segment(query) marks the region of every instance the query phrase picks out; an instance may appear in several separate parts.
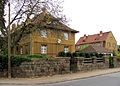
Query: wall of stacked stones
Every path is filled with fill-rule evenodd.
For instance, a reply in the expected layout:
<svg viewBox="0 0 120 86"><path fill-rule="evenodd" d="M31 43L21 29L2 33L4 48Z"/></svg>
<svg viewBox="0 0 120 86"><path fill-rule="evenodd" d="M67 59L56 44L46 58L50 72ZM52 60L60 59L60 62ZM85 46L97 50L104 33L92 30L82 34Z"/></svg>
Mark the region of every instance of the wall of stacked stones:
<svg viewBox="0 0 120 86"><path fill-rule="evenodd" d="M74 58L76 61L77 66L76 71L89 71L98 69L102 69L109 68L109 58L107 57L100 58L98 59L97 57L87 58L79 57ZM98 63L98 61L99 61L99 62ZM73 69L73 71L74 71L74 70Z"/></svg>
<svg viewBox="0 0 120 86"><path fill-rule="evenodd" d="M43 58L32 59L32 61L30 62L25 62L23 63L18 67L12 69L12 76L15 77L31 77L44 76L51 75L60 74L69 73L70 71L70 58L64 58L60 57L58 58L47 58L43 59Z"/></svg>
<svg viewBox="0 0 120 86"><path fill-rule="evenodd" d="M78 57L71 59L68 57L57 57L55 58L44 58L46 59L40 58L32 59L32 61L30 62L26 62L22 63L19 67L16 67L12 68L12 77L24 78L25 77L35 77L46 76L60 74L64 74L72 72L74 72L74 70L71 70L71 66L72 64L76 65L75 72L85 71L89 71L93 70L102 69L109 68L109 57L104 57L100 59L96 58L97 57L88 58ZM117 60L116 57L112 57L114 58L114 67L120 67L120 61ZM7 70L3 71L5 72L0 73L0 77L4 77L6 76L7 78ZM74 62L71 62L72 61Z"/></svg>
<svg viewBox="0 0 120 86"><path fill-rule="evenodd" d="M120 66L120 59L116 58L118 57L113 57L113 63L115 68L119 68Z"/></svg>

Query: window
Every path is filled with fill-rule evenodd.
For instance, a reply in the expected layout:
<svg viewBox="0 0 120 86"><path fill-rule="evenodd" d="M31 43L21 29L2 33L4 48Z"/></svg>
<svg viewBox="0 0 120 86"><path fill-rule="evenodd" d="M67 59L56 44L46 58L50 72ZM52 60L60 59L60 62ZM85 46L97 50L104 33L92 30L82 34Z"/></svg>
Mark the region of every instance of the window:
<svg viewBox="0 0 120 86"><path fill-rule="evenodd" d="M64 39L67 40L68 40L68 33L66 31L64 34Z"/></svg>
<svg viewBox="0 0 120 86"><path fill-rule="evenodd" d="M47 37L47 31L45 30L41 30L41 37Z"/></svg>
<svg viewBox="0 0 120 86"><path fill-rule="evenodd" d="M30 53L29 52L28 47L28 45L25 46L26 50L26 54Z"/></svg>
<svg viewBox="0 0 120 86"><path fill-rule="evenodd" d="M98 46L101 46L101 43L98 43Z"/></svg>
<svg viewBox="0 0 120 86"><path fill-rule="evenodd" d="M114 49L116 46L116 44L114 42L113 45Z"/></svg>
<svg viewBox="0 0 120 86"><path fill-rule="evenodd" d="M111 46L110 42L108 42L107 45L109 48Z"/></svg>
<svg viewBox="0 0 120 86"><path fill-rule="evenodd" d="M69 52L69 50L68 46L66 46L65 45L64 50L65 53Z"/></svg>
<svg viewBox="0 0 120 86"><path fill-rule="evenodd" d="M79 45L78 48L79 49L82 47Z"/></svg>
<svg viewBox="0 0 120 86"><path fill-rule="evenodd" d="M111 40L114 38L110 37L110 41Z"/></svg>
<svg viewBox="0 0 120 86"><path fill-rule="evenodd" d="M41 48L41 53L43 54L47 54L47 46L46 45L42 45Z"/></svg>
<svg viewBox="0 0 120 86"><path fill-rule="evenodd" d="M22 56L23 53L23 48L21 46L20 52Z"/></svg>

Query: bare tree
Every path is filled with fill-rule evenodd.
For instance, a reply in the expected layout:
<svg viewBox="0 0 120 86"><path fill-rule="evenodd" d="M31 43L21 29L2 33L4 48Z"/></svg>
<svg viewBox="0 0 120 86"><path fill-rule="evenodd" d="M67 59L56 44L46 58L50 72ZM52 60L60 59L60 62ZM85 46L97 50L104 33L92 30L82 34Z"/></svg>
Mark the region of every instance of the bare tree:
<svg viewBox="0 0 120 86"><path fill-rule="evenodd" d="M11 45L12 43L11 47L12 47L17 44L18 44L19 40L20 41L24 34L27 34L34 30L27 29L28 26L32 27L33 25L33 23L30 23L28 24L30 18L32 18L37 15L38 15L42 12L42 8L45 8L47 12L51 14L57 19L62 22L65 22L65 16L62 15L62 11L63 11L62 5L63 1L53 0L9 0L6 2L4 1L6 0L1 0L3 1L1 2L0 3L0 13L3 13L1 14L0 15L0 26L1 24L0 31L0 41L2 41L2 43L0 43L1 48L3 48L3 44L4 44L4 48L8 47L7 46L7 35L8 35L7 31L8 27L7 24L5 27L5 23L6 23L4 18L5 14L4 11L6 3L8 2L8 1L13 5L14 9L11 9L12 13L11 15L12 15L10 24L11 26L14 22L16 24L19 29L18 30L14 30L14 31L11 35ZM40 22L39 25L40 26L42 26ZM22 25L21 22L24 22Z"/></svg>

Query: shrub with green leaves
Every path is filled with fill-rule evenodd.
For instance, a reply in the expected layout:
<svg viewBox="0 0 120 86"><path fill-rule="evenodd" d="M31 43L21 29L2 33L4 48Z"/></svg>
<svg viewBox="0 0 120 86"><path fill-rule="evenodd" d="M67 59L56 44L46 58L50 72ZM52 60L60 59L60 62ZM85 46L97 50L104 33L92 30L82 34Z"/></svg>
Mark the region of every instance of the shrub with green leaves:
<svg viewBox="0 0 120 86"><path fill-rule="evenodd" d="M48 58L48 56L47 55L35 54L33 55L27 55L27 58Z"/></svg>
<svg viewBox="0 0 120 86"><path fill-rule="evenodd" d="M97 53L95 53L95 55L98 59L99 58L99 54Z"/></svg>
<svg viewBox="0 0 120 86"><path fill-rule="evenodd" d="M64 51L62 51L58 53L58 57L65 57L66 55Z"/></svg>
<svg viewBox="0 0 120 86"><path fill-rule="evenodd" d="M72 52L72 57L78 57L79 56L78 53L74 52L73 54Z"/></svg>
<svg viewBox="0 0 120 86"><path fill-rule="evenodd" d="M89 53L85 53L85 58L90 58L90 54Z"/></svg>
<svg viewBox="0 0 120 86"><path fill-rule="evenodd" d="M11 58L11 67L15 67L21 65L21 63L27 61L27 62L32 61L28 58L24 57L20 55L12 55ZM3 70L8 68L8 55L0 55L0 71L4 71Z"/></svg>
<svg viewBox="0 0 120 86"><path fill-rule="evenodd" d="M104 56L104 54L99 54L99 56L100 58Z"/></svg>
<svg viewBox="0 0 120 86"><path fill-rule="evenodd" d="M90 55L90 57L92 57L96 55L93 53L89 53Z"/></svg>
<svg viewBox="0 0 120 86"><path fill-rule="evenodd" d="M71 52L68 52L64 55L67 57L71 57L72 56Z"/></svg>
<svg viewBox="0 0 120 86"><path fill-rule="evenodd" d="M80 57L84 57L86 55L83 53L78 53L79 58Z"/></svg>

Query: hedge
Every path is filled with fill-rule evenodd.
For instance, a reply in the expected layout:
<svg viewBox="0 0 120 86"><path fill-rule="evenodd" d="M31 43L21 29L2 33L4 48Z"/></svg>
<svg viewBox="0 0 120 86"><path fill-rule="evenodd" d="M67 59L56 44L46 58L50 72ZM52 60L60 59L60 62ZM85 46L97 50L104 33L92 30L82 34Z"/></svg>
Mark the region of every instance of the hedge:
<svg viewBox="0 0 120 86"><path fill-rule="evenodd" d="M28 58L18 55L11 55L11 67L15 67L21 65L21 63L27 61L27 62L31 61L30 58ZM0 55L0 72L5 71L3 70L8 68L8 55Z"/></svg>
<svg viewBox="0 0 120 86"><path fill-rule="evenodd" d="M35 54L33 55L27 55L27 58L48 58L48 56L47 55Z"/></svg>
<svg viewBox="0 0 120 86"><path fill-rule="evenodd" d="M104 56L103 54L93 53L82 53L80 52L81 53L77 52L72 53L70 52L64 53L66 52L62 51L58 53L58 57L73 57L71 58L77 57L81 57L90 58L94 56L98 58L100 58Z"/></svg>

